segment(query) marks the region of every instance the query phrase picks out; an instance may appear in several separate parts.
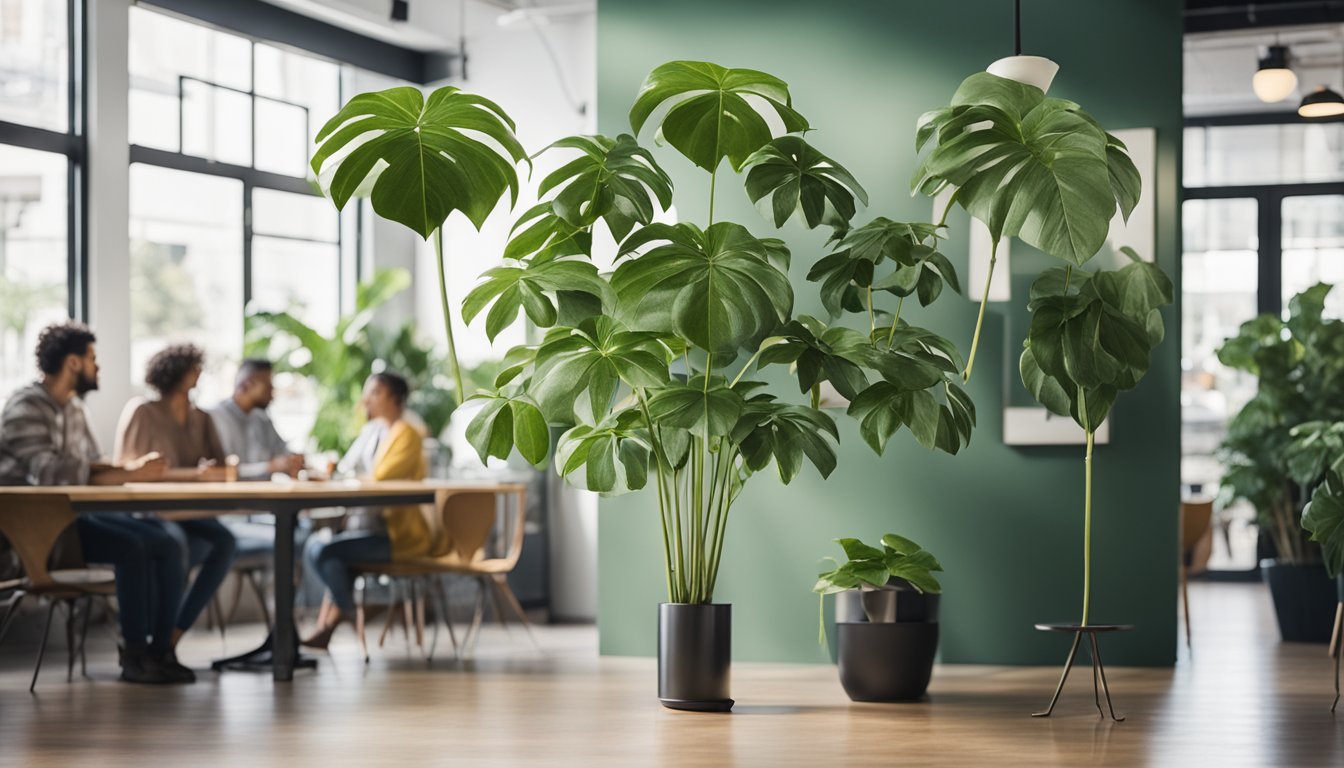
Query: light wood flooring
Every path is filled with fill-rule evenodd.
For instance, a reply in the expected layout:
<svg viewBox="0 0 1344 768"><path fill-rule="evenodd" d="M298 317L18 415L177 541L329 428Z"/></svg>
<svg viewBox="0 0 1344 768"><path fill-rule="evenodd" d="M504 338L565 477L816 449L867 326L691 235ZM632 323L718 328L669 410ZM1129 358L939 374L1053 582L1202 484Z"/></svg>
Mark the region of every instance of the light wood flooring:
<svg viewBox="0 0 1344 768"><path fill-rule="evenodd" d="M350 632L342 633L318 672L301 672L291 685L275 685L264 675L205 672L194 686L158 688L117 684L106 631L93 635L102 643L89 660L94 679L65 683L63 648L52 648L35 696L26 692L32 654L28 648L0 647L0 766L98 765L381 766L459 765L692 766L893 765L1344 766L1344 713L1330 715L1333 667L1322 646L1279 645L1263 588L1255 584L1192 584L1196 649L1173 669L1108 669L1117 706L1129 719L1121 724L1097 719L1086 672L1074 675L1053 719L1031 719L1027 713L1044 704L1059 673L1056 668L939 667L927 703L862 706L848 702L831 667L736 663L732 691L739 704L732 715L678 714L657 705L653 659L598 658L592 627L543 627L537 632L543 651L535 651L521 631L487 628L473 662L411 661L399 637L363 667ZM196 631L183 646L183 661L200 668L221 651L219 636ZM228 650L243 650L260 636L258 626L230 630Z"/></svg>

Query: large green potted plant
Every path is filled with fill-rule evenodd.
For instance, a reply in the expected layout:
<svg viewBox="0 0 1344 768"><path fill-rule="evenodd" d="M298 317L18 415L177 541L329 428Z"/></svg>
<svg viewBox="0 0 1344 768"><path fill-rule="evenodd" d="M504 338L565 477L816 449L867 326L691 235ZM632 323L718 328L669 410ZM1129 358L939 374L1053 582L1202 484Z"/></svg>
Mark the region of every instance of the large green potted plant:
<svg viewBox="0 0 1344 768"><path fill-rule="evenodd" d="M1324 301L1332 286L1320 283L1291 298L1287 320L1267 313L1247 322L1217 350L1221 363L1257 376L1256 393L1229 422L1227 434L1220 447L1220 457L1226 467L1221 484L1224 504L1241 498L1254 506L1261 532L1272 545L1272 556L1261 562L1262 573L1271 593L1283 641L1326 642L1330 636L1334 589L1323 566L1321 549L1303 531L1303 508L1313 490L1325 480L1338 450L1338 434L1330 426L1344 420L1344 323L1324 316Z"/></svg>
<svg viewBox="0 0 1344 768"><path fill-rule="evenodd" d="M1152 349L1163 339L1161 307L1173 301L1172 284L1159 268L1123 248L1131 263L1119 269L1083 269L1102 248L1117 209L1126 218L1140 198L1140 177L1123 144L1074 102L1045 96L1055 68L1039 57L1014 57L1049 76L1027 77L1002 61L962 82L949 105L921 117L915 144L923 154L912 181L912 190L932 197L950 191L949 205L958 204L988 227L993 245L986 286L964 377L971 375L999 242L1011 236L1065 262L1040 274L1031 286L1028 308L1033 315L1020 361L1020 375L1028 391L1051 412L1073 419L1085 433L1082 605L1080 627L1091 621L1091 542L1094 437L1120 392L1134 388L1147 372ZM1027 82L991 73L996 70Z"/></svg>
<svg viewBox="0 0 1344 768"><path fill-rule="evenodd" d="M786 83L763 72L681 60L658 67L646 79L630 112L632 135L569 137L544 150L571 158L539 184L542 201L518 220L502 266L488 272L464 302L464 317L483 315L491 337L523 313L545 332L540 342L510 349L493 391L477 394L485 403L467 434L483 458L519 452L536 465L547 459L549 427L563 429L555 451L555 468L573 484L608 495L652 486L658 500L667 600L659 610L659 697L668 708L728 710L730 605L713 603L730 514L752 476L774 463L781 482L791 482L809 461L824 478L835 469L838 431L831 414L820 407L823 383L845 396L866 440L878 453L903 425L925 446L954 453L967 443L974 421L974 408L959 386L960 358L952 344L880 305L912 294L923 305L937 298L944 283L957 287L950 263L935 249L933 226L901 224L881 217L851 230L850 223L866 194L849 172L811 146L802 135L809 123L794 107ZM746 225L715 218L715 193L722 176L744 172L747 195L767 208L776 228L790 219L834 229L829 255L811 269L831 309L856 316L858 328L795 314L787 247L778 239L759 237ZM705 172L709 211L703 223L654 223L654 215L673 201L673 182L634 136L651 132ZM590 261L594 232L607 229L620 245L615 270L601 273ZM756 375L772 365L787 366L797 387L771 387Z"/></svg>
<svg viewBox="0 0 1344 768"><path fill-rule="evenodd" d="M878 548L853 538L837 539L848 559L831 570L820 574L813 590L823 598L828 594L836 594L837 661L842 687L854 701L907 701L922 698L929 684L937 648L939 628L938 617L941 586L934 573L943 570L936 558L910 539L890 533L882 537ZM825 640L823 623L818 641ZM843 615L840 606L851 603Z"/></svg>
<svg viewBox="0 0 1344 768"><path fill-rule="evenodd" d="M410 274L402 269L377 270L373 278L357 286L354 311L339 318L333 332L328 335L311 327L290 311L253 311L246 317L245 355L274 360L277 370L309 377L316 385L318 408L311 434L319 451L344 451L353 441L361 426L358 405L365 378L380 365L404 375L413 387L409 408L423 420L430 436L438 437L447 425L457 404L457 393L448 377L448 363L417 338L414 323L408 322L394 330L384 329L373 322L377 310L411 285Z"/></svg>

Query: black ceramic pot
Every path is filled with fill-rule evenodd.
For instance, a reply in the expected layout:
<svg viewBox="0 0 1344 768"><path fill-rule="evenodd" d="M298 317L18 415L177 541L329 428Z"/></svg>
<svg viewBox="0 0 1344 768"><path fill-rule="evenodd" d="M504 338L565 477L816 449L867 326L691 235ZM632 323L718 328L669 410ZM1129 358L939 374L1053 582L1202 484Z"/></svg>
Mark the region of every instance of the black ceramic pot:
<svg viewBox="0 0 1344 768"><path fill-rule="evenodd" d="M1336 581L1329 577L1323 565L1317 564L1309 565L1281 564L1273 560L1261 561L1262 575L1270 591L1282 639L1286 642L1328 643L1332 632L1336 604L1339 598Z"/></svg>
<svg viewBox="0 0 1344 768"><path fill-rule="evenodd" d="M868 622L837 622L839 679L851 700L865 702L886 702L915 700L923 696L929 684L938 643L939 625L935 622L882 623Z"/></svg>
<svg viewBox="0 0 1344 768"><path fill-rule="evenodd" d="M664 706L673 709L712 712L728 712L734 703L730 696L731 634L731 604L684 604L664 603L659 605L658 696Z"/></svg>

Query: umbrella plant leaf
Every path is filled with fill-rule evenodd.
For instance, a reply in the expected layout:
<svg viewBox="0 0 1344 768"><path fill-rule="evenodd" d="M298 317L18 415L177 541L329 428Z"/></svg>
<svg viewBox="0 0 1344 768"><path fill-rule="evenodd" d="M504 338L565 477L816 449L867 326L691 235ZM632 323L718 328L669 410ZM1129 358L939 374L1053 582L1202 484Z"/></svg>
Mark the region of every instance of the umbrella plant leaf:
<svg viewBox="0 0 1344 768"><path fill-rule="evenodd" d="M856 199L867 205L867 193L849 171L814 148L801 137L789 135L774 139L751 155L742 166L747 172L745 183L746 191L754 204L768 197L775 227L781 227L794 213L798 213L809 230L823 224L836 228L847 228L856 211Z"/></svg>

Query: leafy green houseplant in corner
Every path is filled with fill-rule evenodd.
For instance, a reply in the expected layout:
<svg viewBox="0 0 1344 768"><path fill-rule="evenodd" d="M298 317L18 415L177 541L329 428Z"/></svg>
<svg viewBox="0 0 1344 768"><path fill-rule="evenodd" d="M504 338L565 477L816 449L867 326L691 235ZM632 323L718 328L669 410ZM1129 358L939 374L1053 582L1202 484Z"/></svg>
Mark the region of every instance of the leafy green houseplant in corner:
<svg viewBox="0 0 1344 768"><path fill-rule="evenodd" d="M906 701L921 698L929 685L937 648L939 628L938 615L941 586L934 573L943 570L936 558L916 543L895 533L882 536L879 549L852 538L837 539L848 559L830 571L820 574L813 592L837 595L837 658L842 686L854 701ZM823 623L819 640L825 640Z"/></svg>
<svg viewBox="0 0 1344 768"><path fill-rule="evenodd" d="M1344 452L1344 321L1324 316L1330 285L1318 284L1291 298L1287 320L1267 313L1246 322L1217 351L1223 365L1256 375L1256 393L1230 421L1219 454L1226 468L1222 481L1224 504L1241 498L1254 506L1262 536L1273 544L1273 557L1261 562L1261 571L1271 593L1282 640L1302 642L1328 642L1336 593L1324 570L1321 541L1331 540L1320 531L1339 483L1333 477L1338 459ZM1303 505L1316 498L1310 518ZM1315 539L1308 540L1304 527L1317 531ZM1328 546L1323 560L1331 566Z"/></svg>
<svg viewBox="0 0 1344 768"><path fill-rule="evenodd" d="M1045 96L1050 77L1034 84L996 75L994 71L1012 75L1014 60L1051 63L1041 58L1019 56L997 62L988 71L971 75L958 87L950 105L921 117L915 144L923 154L911 184L913 191L931 196L950 191L950 199L987 225L995 250L1003 237L1016 237L1065 263L1040 274L1031 287L1029 308L1033 316L1020 361L1021 380L1033 396L1051 412L1073 419L1085 432L1082 612L1077 626L1091 629L1091 579L1092 489L1094 437L1120 392L1135 388L1149 369L1151 352L1165 334L1160 308L1174 301L1172 283L1155 264L1144 261L1130 249L1123 249L1131 263L1117 270L1084 268L1101 249L1116 211L1127 217L1140 197L1140 178L1123 145L1074 102ZM981 324L978 320L965 377L971 374ZM1074 652L1084 633L1075 631ZM1064 675L1075 657L1071 651Z"/></svg>
<svg viewBox="0 0 1344 768"><path fill-rule="evenodd" d="M724 711L732 706L728 685L731 606L713 602L731 513L752 477L773 464L782 483L793 481L809 462L823 478L836 469L838 430L831 414L818 407L825 382L846 397L866 442L878 453L903 426L924 446L954 454L969 441L975 410L960 387L961 358L952 344L898 311L906 296L927 306L948 286L959 291L954 271L936 247L935 227L881 218L850 228L866 193L852 175L803 139L808 125L783 81L763 72L681 60L657 67L646 79L630 112L632 135L569 137L543 151L564 154L564 164L540 181L541 202L518 219L501 267L488 271L463 304L467 322L482 315L491 338L521 314L546 332L539 343L510 349L493 390L476 394L487 402L467 430L480 456L507 456L515 449L536 465L548 458L548 428L562 428L555 452L556 470L575 485L609 495L651 487L657 498L667 601L660 606L659 695L666 707ZM732 173L743 173L747 195L767 209L776 228L795 218L804 226L832 228L831 253L810 269L834 315L849 314L858 327L795 313L789 251L781 240L756 234L752 226L715 218L715 188ZM704 172L709 204L704 222L654 223L655 214L673 203L673 182L636 137L651 132ZM615 270L603 273L591 261L594 230L606 229L619 244ZM787 366L796 385L775 391L753 375L768 366Z"/></svg>

